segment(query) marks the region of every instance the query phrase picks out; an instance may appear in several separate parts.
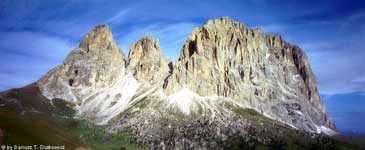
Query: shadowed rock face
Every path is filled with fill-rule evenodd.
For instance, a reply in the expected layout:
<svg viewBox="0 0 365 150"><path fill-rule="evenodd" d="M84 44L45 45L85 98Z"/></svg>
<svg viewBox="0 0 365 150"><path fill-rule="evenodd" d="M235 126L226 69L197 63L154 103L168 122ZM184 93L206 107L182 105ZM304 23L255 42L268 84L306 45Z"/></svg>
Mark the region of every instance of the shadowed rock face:
<svg viewBox="0 0 365 150"><path fill-rule="evenodd" d="M166 93L174 93L184 87L186 87L200 95L204 96L215 95L229 97L241 104L253 108L270 117L302 129L313 131L317 130L317 125L335 128L333 124L328 119L323 105L318 93L316 81L304 52L298 47L283 41L281 37L276 35L267 35L263 33L258 29L249 29L242 24L234 21L228 18L222 18L208 21L203 27L197 28L193 31L184 45L171 77L167 80Z"/></svg>

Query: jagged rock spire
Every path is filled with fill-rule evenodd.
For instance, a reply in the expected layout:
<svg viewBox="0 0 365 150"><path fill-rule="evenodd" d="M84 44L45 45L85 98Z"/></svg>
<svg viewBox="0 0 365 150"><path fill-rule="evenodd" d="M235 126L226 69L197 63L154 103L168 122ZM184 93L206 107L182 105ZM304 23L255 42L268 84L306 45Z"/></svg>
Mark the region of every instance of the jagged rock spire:
<svg viewBox="0 0 365 150"><path fill-rule="evenodd" d="M154 89L161 88L162 95L170 96L177 93L183 93L182 97L187 93L205 97L216 96L230 99L240 106L252 108L271 118L303 130L316 132L321 126L335 128L325 113L324 107L319 95L316 82L305 54L299 47L286 42L279 36L266 35L259 29L251 29L226 17L207 21L205 25L194 30L185 43L175 66L164 58L161 52L159 43L150 36L146 36L131 46L127 63L116 43L109 28L104 25L98 26L85 35L79 46L69 54L62 65L54 69L38 83L43 95L51 99L59 98L80 103L84 112L100 112L98 116L106 116L112 112L121 112L126 107L120 108L111 104L118 101L120 105L128 104L130 99L134 97L138 87L145 87L150 93L142 93L146 90L139 90L137 95L150 95ZM158 88L150 88L146 86L146 82ZM188 92L178 92L186 88ZM164 83L162 87L157 87L161 85L155 83ZM128 68L125 74L125 65ZM120 99L126 100L121 103Z"/></svg>
<svg viewBox="0 0 365 150"><path fill-rule="evenodd" d="M79 47L71 51L71 52L64 61L63 64L52 70L43 78L38 82L44 95L51 99L56 98L60 98L69 101L79 101L86 95L93 92L98 89L113 85L122 77L125 71L125 64L121 50L117 46L110 30L108 26L104 25L99 25L85 35L80 44Z"/></svg>
<svg viewBox="0 0 365 150"><path fill-rule="evenodd" d="M143 37L138 41L134 44L131 47L128 58L129 58L128 63L128 69L130 69L135 73L133 73L136 79L140 81L147 81L151 83L156 83L154 82L162 81L164 77L168 74L169 70L170 70L169 65L172 66L171 62L164 58L164 57L161 51L159 42L152 37L151 35L148 35Z"/></svg>
<svg viewBox="0 0 365 150"><path fill-rule="evenodd" d="M117 45L113 37L112 33L107 25L99 25L85 35L81 41L79 47L84 49L88 51L91 49L108 49L112 50L114 49L118 49Z"/></svg>
<svg viewBox="0 0 365 150"><path fill-rule="evenodd" d="M281 37L277 36L266 35L259 29L250 29L240 23L226 17L218 19L209 20L206 24L199 28L194 29L182 48L178 61L171 76L166 83L165 92L170 93L174 93L184 88L188 88L194 92L202 96L216 95L231 98L245 106L251 107L268 116L299 128L311 131L316 131L318 126L326 126L331 128L335 128L325 113L324 107L319 95L316 82L307 59L303 51L298 47L283 41Z"/></svg>

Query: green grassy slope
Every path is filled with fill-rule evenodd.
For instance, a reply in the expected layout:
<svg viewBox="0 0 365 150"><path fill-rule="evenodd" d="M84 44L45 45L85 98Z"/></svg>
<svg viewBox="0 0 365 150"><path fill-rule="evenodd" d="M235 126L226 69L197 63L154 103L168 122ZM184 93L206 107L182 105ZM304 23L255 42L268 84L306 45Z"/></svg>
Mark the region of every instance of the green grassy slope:
<svg viewBox="0 0 365 150"><path fill-rule="evenodd" d="M0 129L5 132L5 143L1 144L12 145L56 145L65 146L66 149L87 148L97 150L103 150L107 149L114 150L124 149L129 150L133 150L138 148L136 145L132 144L130 135L125 132L111 133L107 132L106 128L102 126L97 126L93 125L87 121L57 116L50 117L44 114L34 113L29 113L22 115L20 115L12 111L1 109L0 112Z"/></svg>

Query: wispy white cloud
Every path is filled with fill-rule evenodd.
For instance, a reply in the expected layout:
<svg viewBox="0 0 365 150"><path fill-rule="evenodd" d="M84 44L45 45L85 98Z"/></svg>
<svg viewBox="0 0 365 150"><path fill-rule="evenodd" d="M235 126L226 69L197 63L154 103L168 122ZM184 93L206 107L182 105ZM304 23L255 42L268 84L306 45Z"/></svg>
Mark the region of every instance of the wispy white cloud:
<svg viewBox="0 0 365 150"><path fill-rule="evenodd" d="M321 42L316 42L304 43L300 44L300 46L307 50L315 51L322 50L331 50L332 48L332 50L336 47L334 46L336 45L331 42L323 41L319 41Z"/></svg>
<svg viewBox="0 0 365 150"><path fill-rule="evenodd" d="M363 50L365 37L365 31L363 25L365 21L364 11L361 11L345 8L340 11L336 8L342 8L342 4L347 5L347 3L334 3L328 4L322 1L318 1L314 7L311 2L300 2L286 1L274 2L262 0L233 1L229 3L223 0L209 1L195 1L191 0L181 1L153 1L143 0L130 2L112 1L91 1L87 3L79 1L59 1L25 2L6 1L0 4L0 59L6 60L4 53L8 53L12 55L31 56L38 60L44 60L43 64L47 64L51 61L61 62L70 50L75 47L84 34L98 24L109 24L113 30L113 34L122 48L127 53L131 44L144 35L151 34L160 40L162 49L166 56L176 60L182 46L194 27L199 25L209 19L224 16L228 16L236 20L243 22L252 27L260 27L266 32L280 33L288 41L301 47L306 51L318 80L321 93L340 93L364 90L365 84L360 84L359 79L364 75L364 63L361 58L365 55ZM27 64L18 61L14 67ZM9 71L2 68L1 72ZM5 65L12 66L12 62Z"/></svg>
<svg viewBox="0 0 365 150"><path fill-rule="evenodd" d="M4 90L8 88L21 87L31 83L39 79L43 76L51 69L56 66L60 64L60 62L56 61L51 61L47 59L43 59L38 57L31 57L26 55L18 54L13 54L7 53L9 54L2 54L0 57L0 69L1 67L0 78L0 90Z"/></svg>
<svg viewBox="0 0 365 150"><path fill-rule="evenodd" d="M182 47L184 42L191 33L193 28L197 27L198 25L197 23L189 22L179 22L177 23L170 23L166 24L162 23L150 24L152 25L139 26L130 32L124 35L121 35L117 40L120 46L124 49L125 53L128 53L129 49L132 44L136 42L143 36L148 35L152 35L160 41L161 48L166 57L176 60Z"/></svg>
<svg viewBox="0 0 365 150"><path fill-rule="evenodd" d="M117 12L110 18L105 21L107 25L108 24L119 24L128 19L130 17L127 15L130 15L130 10L133 8L131 7L127 8L124 8Z"/></svg>
<svg viewBox="0 0 365 150"><path fill-rule="evenodd" d="M0 90L3 90L9 87L19 87L24 86L33 82L42 77L49 70L58 65L62 63L63 60L70 51L76 45L68 40L60 37L48 35L43 33L27 32L17 31L19 32L4 32L0 33L0 50L0 69L1 67L0 76Z"/></svg>
<svg viewBox="0 0 365 150"><path fill-rule="evenodd" d="M319 85L319 89L322 94L335 94L365 91L365 84L360 82L361 77L365 77L365 68L364 70L365 63L363 60L365 43L359 41L365 40L365 32L354 23L358 21L349 21L346 28L341 28L342 24L335 20L333 22L329 21L313 20L315 21L303 22L299 24L280 23L261 26L265 32L278 33L283 36L285 40L297 45L304 49L308 57L314 73L315 73ZM357 15L344 20L358 20L365 19L365 16L358 14Z"/></svg>
<svg viewBox="0 0 365 150"><path fill-rule="evenodd" d="M355 13L350 16L344 21L343 20L340 28L342 30L347 30L352 27L353 27L353 25L360 21L361 23L361 21L364 22L365 20L364 21L365 17L365 11L362 11Z"/></svg>
<svg viewBox="0 0 365 150"><path fill-rule="evenodd" d="M362 68L365 64L363 60L364 52L350 53L346 51L341 50L333 51L319 50L322 46L320 45L317 51L315 50L308 51L308 56L312 65L312 68L317 78L319 85L320 92L323 94L333 94L348 93L365 91L365 87L363 82L357 82L361 81L361 77L365 76L365 70Z"/></svg>
<svg viewBox="0 0 365 150"><path fill-rule="evenodd" d="M18 88L23 87L36 81L39 79L39 76L30 76L29 74L25 74L11 73L13 74L7 73L0 73L0 78L2 79L6 79L6 82L0 82L0 90L2 91L11 88Z"/></svg>
<svg viewBox="0 0 365 150"><path fill-rule="evenodd" d="M19 31L17 32L4 32L0 33L1 34L0 41L0 46L3 50L7 50L8 52L13 53L12 52L25 54L31 56L36 56L51 59L59 59L67 55L71 48L77 45L66 39L61 38L56 36L52 36L40 33L29 32L27 31L23 32Z"/></svg>
<svg viewBox="0 0 365 150"><path fill-rule="evenodd" d="M358 77L352 80L352 82L359 83L364 83L365 85L365 76L362 76Z"/></svg>
<svg viewBox="0 0 365 150"><path fill-rule="evenodd" d="M361 93L360 94L360 95L365 97L365 92Z"/></svg>

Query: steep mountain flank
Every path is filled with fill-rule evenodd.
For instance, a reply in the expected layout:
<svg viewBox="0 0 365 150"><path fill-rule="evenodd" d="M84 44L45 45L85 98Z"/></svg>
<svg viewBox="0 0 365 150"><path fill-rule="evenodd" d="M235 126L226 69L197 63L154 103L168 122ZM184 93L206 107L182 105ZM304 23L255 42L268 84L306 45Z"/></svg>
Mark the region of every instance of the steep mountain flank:
<svg viewBox="0 0 365 150"><path fill-rule="evenodd" d="M324 107L319 96L315 79L304 53L299 47L290 44L282 40L280 36L263 34L261 30L257 29L250 29L243 25L228 18L222 18L208 21L203 27L194 29L194 30L184 45L173 73L168 81L166 88L167 93L174 93L185 87L201 96L216 95L231 98L240 105L254 109L274 119L284 122L297 128L316 132L321 126L335 128L328 118L325 113Z"/></svg>
<svg viewBox="0 0 365 150"><path fill-rule="evenodd" d="M69 101L77 101L87 93L91 92L93 89L106 87L117 83L120 78L124 74L125 70L124 66L125 62L122 58L122 55L113 38L111 32L107 26L97 26L97 27L85 35L78 48L74 49L66 58L61 66L59 66L52 70L43 78L38 82L42 90L46 96L52 99L53 97L63 98ZM63 97L73 95L75 97ZM70 92L74 94L69 94Z"/></svg>
<svg viewBox="0 0 365 150"><path fill-rule="evenodd" d="M225 17L208 21L204 26L194 29L185 42L175 65L163 56L159 42L151 36L145 36L132 45L127 58L118 47L108 26L104 25L97 26L84 36L78 47L72 50L62 64L49 71L45 76L35 83L23 88L11 90L0 93L0 108L6 108L21 115L29 113L43 113L53 117L64 118L80 120L90 123L87 128L103 128L102 133L128 133L133 143L146 149L331 149L336 149L336 141L327 136L337 135L335 126L327 116L325 108L319 95L316 81L306 56L302 49L283 40L281 36L265 34L259 29L251 29L242 24ZM102 140L113 139L113 135L106 137ZM82 142L85 139L80 136Z"/></svg>
<svg viewBox="0 0 365 150"><path fill-rule="evenodd" d="M71 52L64 61L63 64L53 69L43 78L37 83L43 95L52 100L56 98L61 99L75 103L77 109L80 115L89 118L93 118L99 122L103 122L109 120L114 114L124 110L129 100L134 94L137 89L137 82L130 73L125 73L125 63L122 52L117 46L112 34L108 26L102 25L96 27L91 31L85 35L81 42L79 47L71 51Z"/></svg>
<svg viewBox="0 0 365 150"><path fill-rule="evenodd" d="M133 70L134 77L139 81L146 81L152 84L163 80L169 73L172 66L172 62L164 58L160 48L160 45L158 41L154 40L152 36L144 36L136 43L132 45L129 52L127 68Z"/></svg>

